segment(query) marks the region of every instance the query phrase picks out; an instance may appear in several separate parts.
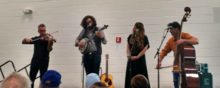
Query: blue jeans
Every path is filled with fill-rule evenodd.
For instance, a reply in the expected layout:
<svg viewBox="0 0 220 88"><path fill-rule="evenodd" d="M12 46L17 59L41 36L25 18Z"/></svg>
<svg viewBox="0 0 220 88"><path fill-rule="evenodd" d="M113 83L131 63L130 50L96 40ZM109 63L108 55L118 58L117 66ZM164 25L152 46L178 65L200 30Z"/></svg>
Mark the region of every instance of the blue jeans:
<svg viewBox="0 0 220 88"><path fill-rule="evenodd" d="M179 84L179 73L175 73L174 71L173 75L174 81L174 88L178 88L179 86L178 82Z"/></svg>
<svg viewBox="0 0 220 88"><path fill-rule="evenodd" d="M97 73L95 74L99 75L99 72L101 60L101 54L100 53L96 53L92 54L91 55L89 54L85 54L83 59L85 60L83 60L86 73L86 75L90 74L91 73Z"/></svg>

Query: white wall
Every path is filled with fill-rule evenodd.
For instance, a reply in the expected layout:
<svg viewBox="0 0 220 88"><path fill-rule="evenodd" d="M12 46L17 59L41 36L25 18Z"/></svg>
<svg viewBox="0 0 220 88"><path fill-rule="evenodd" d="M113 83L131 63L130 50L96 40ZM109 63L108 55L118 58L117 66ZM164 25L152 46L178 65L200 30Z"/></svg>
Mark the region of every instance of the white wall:
<svg viewBox="0 0 220 88"><path fill-rule="evenodd" d="M157 60L153 58L161 41L163 32L169 22L177 21L180 22L184 14L184 7L187 6L191 7L192 11L192 15L188 20L188 22L184 23L183 30L198 38L199 38L199 45L195 45L197 60L201 63L208 63L209 67L209 72L213 73L213 81L214 88L220 88L220 83L218 80L220 77L219 68L218 70L220 59L219 47L220 33L219 26L220 7L216 7L220 5L220 0L0 0L0 65L6 61L11 60L15 63L16 69L19 69L30 63L33 52L33 45L22 45L21 42L23 38L37 36L37 28L38 24L42 23L46 24L48 33L58 31L60 32L52 35L57 39L57 43L54 44L54 49L51 53L50 58L51 56L49 69L54 69L58 71L62 74L62 81L61 88L81 88L81 55L78 50L74 45L74 41L81 30L80 23L82 18L86 15L93 15L97 19L98 25L102 27L105 24L109 25L108 29L104 31L108 41L107 45L103 45L102 66L101 64L103 74L105 71L105 54L109 54L110 57L109 62L109 74L113 75L113 81L116 88L124 88L125 70L127 61L126 56L126 44L127 38L133 27L134 23L138 21L144 23L146 31L146 35L148 36L151 48L146 53L147 64L150 81L152 88L157 88L157 70L155 68ZM171 67L167 69L162 69L160 75L160 88L173 88ZM171 53L163 60L162 65L172 65L173 59L172 57L173 53ZM2 68L5 75L6 76L13 70L10 63ZM32 8L34 11L32 15L26 15L21 11L26 8ZM122 44L115 43L115 37L122 37ZM168 34L162 46L163 49L165 42L172 36ZM25 70L20 73L25 74ZM35 82L38 84L39 80Z"/></svg>

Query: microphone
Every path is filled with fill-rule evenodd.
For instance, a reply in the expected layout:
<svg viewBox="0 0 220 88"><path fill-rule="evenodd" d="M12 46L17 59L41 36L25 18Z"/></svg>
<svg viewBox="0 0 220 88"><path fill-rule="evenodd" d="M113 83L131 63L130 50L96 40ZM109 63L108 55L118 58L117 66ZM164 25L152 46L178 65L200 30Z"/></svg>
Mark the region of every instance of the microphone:
<svg viewBox="0 0 220 88"><path fill-rule="evenodd" d="M136 29L135 36L136 38L137 32L140 30Z"/></svg>
<svg viewBox="0 0 220 88"><path fill-rule="evenodd" d="M88 28L92 26L90 23L87 27Z"/></svg>
<svg viewBox="0 0 220 88"><path fill-rule="evenodd" d="M167 30L174 28L170 26L169 26L169 27L164 30Z"/></svg>

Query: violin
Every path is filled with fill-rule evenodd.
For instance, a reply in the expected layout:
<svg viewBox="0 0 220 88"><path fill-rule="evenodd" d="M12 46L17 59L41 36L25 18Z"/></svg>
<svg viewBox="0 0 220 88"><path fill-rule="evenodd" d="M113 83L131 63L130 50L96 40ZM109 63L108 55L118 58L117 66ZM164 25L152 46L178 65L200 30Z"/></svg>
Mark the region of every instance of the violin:
<svg viewBox="0 0 220 88"><path fill-rule="evenodd" d="M47 41L51 38L53 42L54 42L58 41L54 38L53 37L51 34L56 33L58 33L58 31L54 32L49 34L50 33L46 33L45 35L31 41L32 42L36 41L40 39L46 41Z"/></svg>
<svg viewBox="0 0 220 88"><path fill-rule="evenodd" d="M52 35L47 33L44 35L46 36L40 37L42 39L40 40L47 41L50 39L52 39L53 42L56 42L56 38L55 40Z"/></svg>

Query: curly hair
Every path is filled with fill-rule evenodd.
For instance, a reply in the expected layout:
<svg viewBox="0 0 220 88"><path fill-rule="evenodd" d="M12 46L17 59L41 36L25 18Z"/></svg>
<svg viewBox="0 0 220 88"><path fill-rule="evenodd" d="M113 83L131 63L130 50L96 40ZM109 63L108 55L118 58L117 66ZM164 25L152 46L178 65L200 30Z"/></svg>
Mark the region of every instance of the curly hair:
<svg viewBox="0 0 220 88"><path fill-rule="evenodd" d="M98 26L97 25L96 20L93 16L89 15L85 16L82 20L82 21L80 25L85 29L86 29L88 24L87 25L86 21L89 17L91 19L93 23L92 27Z"/></svg>

